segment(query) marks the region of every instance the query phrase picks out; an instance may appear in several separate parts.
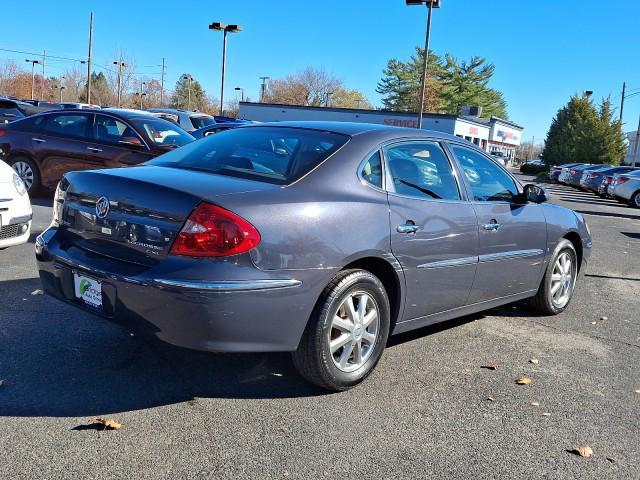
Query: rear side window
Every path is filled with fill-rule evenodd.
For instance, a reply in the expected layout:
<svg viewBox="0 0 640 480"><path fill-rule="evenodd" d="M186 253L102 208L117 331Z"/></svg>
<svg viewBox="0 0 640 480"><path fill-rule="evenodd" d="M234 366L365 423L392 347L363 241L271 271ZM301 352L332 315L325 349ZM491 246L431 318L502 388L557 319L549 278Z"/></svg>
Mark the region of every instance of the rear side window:
<svg viewBox="0 0 640 480"><path fill-rule="evenodd" d="M386 149L385 153L392 183L389 190L402 195L425 199L460 200L460 194L451 164L439 144L435 142L421 141L394 145Z"/></svg>
<svg viewBox="0 0 640 480"><path fill-rule="evenodd" d="M285 127L245 127L229 130L223 135L213 135L162 156L148 163L156 165L194 170L253 179L278 184L288 184L302 177L344 145L349 140L348 136L331 132Z"/></svg>
<svg viewBox="0 0 640 480"><path fill-rule="evenodd" d="M215 119L213 117L203 116L191 116L190 119L194 129L199 129L208 126L215 125L216 123Z"/></svg>
<svg viewBox="0 0 640 480"><path fill-rule="evenodd" d="M382 188L382 166L381 157L379 151L376 151L368 160L363 167L361 173L363 179L369 183L377 187Z"/></svg>
<svg viewBox="0 0 640 480"><path fill-rule="evenodd" d="M87 129L88 119L88 115L49 115L46 127L47 133L76 137L85 137Z"/></svg>

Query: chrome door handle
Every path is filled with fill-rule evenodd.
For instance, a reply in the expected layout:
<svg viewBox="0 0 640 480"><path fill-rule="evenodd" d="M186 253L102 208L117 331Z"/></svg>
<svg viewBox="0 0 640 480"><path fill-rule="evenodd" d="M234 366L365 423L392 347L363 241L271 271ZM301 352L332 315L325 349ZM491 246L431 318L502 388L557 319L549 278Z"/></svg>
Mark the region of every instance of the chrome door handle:
<svg viewBox="0 0 640 480"><path fill-rule="evenodd" d="M411 224L406 224L402 225L398 225L397 228L397 232L400 233L411 234L415 234L420 228L419 226Z"/></svg>
<svg viewBox="0 0 640 480"><path fill-rule="evenodd" d="M501 226L502 225L496 222L490 222L492 223L485 224L483 225L483 229L489 231L497 231Z"/></svg>
<svg viewBox="0 0 640 480"><path fill-rule="evenodd" d="M45 139L37 138L33 137L35 138L32 138L32 140L38 143L46 143L46 140Z"/></svg>
<svg viewBox="0 0 640 480"><path fill-rule="evenodd" d="M103 150L101 148L91 147L87 147L87 150L94 152L102 152Z"/></svg>

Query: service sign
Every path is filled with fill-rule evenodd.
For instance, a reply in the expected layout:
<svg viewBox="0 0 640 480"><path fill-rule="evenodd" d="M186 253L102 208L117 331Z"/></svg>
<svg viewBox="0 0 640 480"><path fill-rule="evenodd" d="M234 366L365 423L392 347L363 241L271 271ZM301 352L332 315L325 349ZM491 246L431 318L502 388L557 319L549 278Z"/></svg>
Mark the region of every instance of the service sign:
<svg viewBox="0 0 640 480"><path fill-rule="evenodd" d="M509 126L503 125L499 123L495 123L492 127L490 140L507 144L516 145L520 145L521 137L521 131Z"/></svg>

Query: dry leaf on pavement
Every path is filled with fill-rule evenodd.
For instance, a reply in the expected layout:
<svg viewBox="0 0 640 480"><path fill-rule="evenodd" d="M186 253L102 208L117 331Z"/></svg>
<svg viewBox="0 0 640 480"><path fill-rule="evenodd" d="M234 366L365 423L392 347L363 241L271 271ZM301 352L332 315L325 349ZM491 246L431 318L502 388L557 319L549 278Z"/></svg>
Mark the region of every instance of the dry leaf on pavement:
<svg viewBox="0 0 640 480"><path fill-rule="evenodd" d="M551 416L551 413L547 412L545 412L541 414L543 415L541 416Z"/></svg>
<svg viewBox="0 0 640 480"><path fill-rule="evenodd" d="M530 363L535 364L539 364L539 360L534 358L533 358L529 360Z"/></svg>
<svg viewBox="0 0 640 480"><path fill-rule="evenodd" d="M582 457L589 458L593 455L593 452L590 446L580 446L578 447L577 447L573 450L570 452Z"/></svg>
<svg viewBox="0 0 640 480"><path fill-rule="evenodd" d="M121 429L123 425L120 423L112 419L108 419L96 418L96 422L104 426L105 429L112 430L116 430Z"/></svg>
<svg viewBox="0 0 640 480"><path fill-rule="evenodd" d="M481 368L492 370L496 370L498 367L499 366L495 363L490 363L492 364L486 365L481 366Z"/></svg>
<svg viewBox="0 0 640 480"><path fill-rule="evenodd" d="M522 377L519 377L515 380L516 384L523 385L528 385L532 383L532 380L529 378L525 376L520 376Z"/></svg>
<svg viewBox="0 0 640 480"><path fill-rule="evenodd" d="M608 317L607 316L603 316L599 319L602 321L607 321L608 319Z"/></svg>
<svg viewBox="0 0 640 480"><path fill-rule="evenodd" d="M31 291L31 295L43 295L43 290L41 289L37 289L32 292Z"/></svg>
<svg viewBox="0 0 640 480"><path fill-rule="evenodd" d="M539 402L531 402L532 407L533 406L537 406L536 407L540 405Z"/></svg>

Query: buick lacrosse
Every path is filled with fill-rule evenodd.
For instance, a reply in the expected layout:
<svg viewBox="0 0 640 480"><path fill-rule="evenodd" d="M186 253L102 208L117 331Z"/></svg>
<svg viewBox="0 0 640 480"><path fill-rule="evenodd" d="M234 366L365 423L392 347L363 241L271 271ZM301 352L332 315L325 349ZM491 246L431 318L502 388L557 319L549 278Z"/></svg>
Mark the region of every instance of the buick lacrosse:
<svg viewBox="0 0 640 480"><path fill-rule="evenodd" d="M181 347L222 352L290 351L298 371L308 380L328 390L345 390L364 380L378 363L390 335L528 298L541 313L553 316L569 306L579 272L584 269L591 249L591 236L582 215L547 202L546 191L533 184L523 185L483 151L463 139L441 133L377 125L343 123L287 122L243 127L207 137L136 167L66 173L56 190L52 225L36 239L36 256L45 293L128 327L146 331L162 340Z"/></svg>

